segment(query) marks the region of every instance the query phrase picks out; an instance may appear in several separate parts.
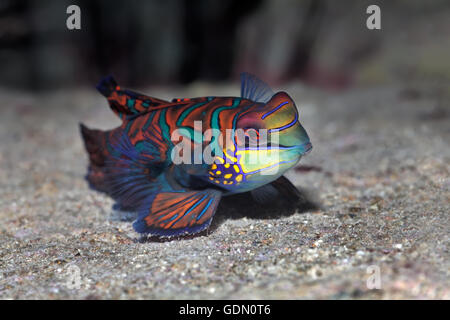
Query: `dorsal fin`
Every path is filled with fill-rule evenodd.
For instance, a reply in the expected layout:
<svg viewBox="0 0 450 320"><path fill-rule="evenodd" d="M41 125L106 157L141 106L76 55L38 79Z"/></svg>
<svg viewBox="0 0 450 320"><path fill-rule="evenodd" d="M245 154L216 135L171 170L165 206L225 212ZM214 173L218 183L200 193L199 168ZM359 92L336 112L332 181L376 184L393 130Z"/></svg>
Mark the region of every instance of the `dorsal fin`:
<svg viewBox="0 0 450 320"><path fill-rule="evenodd" d="M107 76L98 83L97 87L98 91L107 98L111 108L118 116L122 118L131 115L135 115L149 111L153 108L170 103L167 101L163 100L141 94L133 91L120 88L112 76Z"/></svg>
<svg viewBox="0 0 450 320"><path fill-rule="evenodd" d="M270 87L266 83L259 79L255 76L244 71L241 75L241 97L257 102L261 102L264 103L268 102L274 93Z"/></svg>

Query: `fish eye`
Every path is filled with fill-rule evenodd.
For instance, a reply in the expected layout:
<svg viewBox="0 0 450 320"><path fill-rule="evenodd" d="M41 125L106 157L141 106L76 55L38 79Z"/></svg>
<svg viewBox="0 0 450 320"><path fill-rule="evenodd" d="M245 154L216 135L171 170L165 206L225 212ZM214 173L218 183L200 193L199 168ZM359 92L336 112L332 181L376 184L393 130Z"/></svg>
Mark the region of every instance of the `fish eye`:
<svg viewBox="0 0 450 320"><path fill-rule="evenodd" d="M253 128L244 128L244 132L245 136L251 138L249 139L254 139L258 140L260 139L260 135L258 130Z"/></svg>

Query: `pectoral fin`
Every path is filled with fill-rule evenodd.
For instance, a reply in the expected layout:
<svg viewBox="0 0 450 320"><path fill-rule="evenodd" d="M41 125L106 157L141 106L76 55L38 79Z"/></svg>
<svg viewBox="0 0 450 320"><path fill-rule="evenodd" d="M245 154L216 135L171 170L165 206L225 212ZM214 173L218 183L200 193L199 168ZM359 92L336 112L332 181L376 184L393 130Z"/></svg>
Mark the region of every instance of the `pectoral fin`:
<svg viewBox="0 0 450 320"><path fill-rule="evenodd" d="M195 234L205 229L210 225L211 221L221 197L221 192L213 189L205 189L207 190L180 192L163 192L155 194L150 198L146 206L141 209L139 217L133 225L137 232L168 237L186 234Z"/></svg>
<svg viewBox="0 0 450 320"><path fill-rule="evenodd" d="M300 192L286 177L282 176L281 177L271 183L271 185L275 187L281 195L282 195L291 201L295 202L299 201L302 197L301 193Z"/></svg>
<svg viewBox="0 0 450 320"><path fill-rule="evenodd" d="M300 192L298 190L288 179L282 176L271 183L258 188L251 191L253 198L259 203L263 204L267 204L273 202L277 197L282 196L292 202L296 202L300 200L301 196Z"/></svg>
<svg viewBox="0 0 450 320"><path fill-rule="evenodd" d="M272 202L278 197L279 193L277 189L273 186L271 184L267 184L251 191L252 196L256 202L260 203L261 204L268 204Z"/></svg>

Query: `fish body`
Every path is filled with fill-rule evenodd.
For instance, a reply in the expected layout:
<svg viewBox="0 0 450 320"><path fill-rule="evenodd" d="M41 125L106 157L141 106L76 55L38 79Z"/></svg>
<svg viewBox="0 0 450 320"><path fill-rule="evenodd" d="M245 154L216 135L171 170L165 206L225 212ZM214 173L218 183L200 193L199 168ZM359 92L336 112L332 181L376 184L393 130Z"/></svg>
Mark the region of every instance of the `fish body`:
<svg viewBox="0 0 450 320"><path fill-rule="evenodd" d="M108 100L111 108L122 120L122 126L108 131L92 130L81 124L81 131L90 160L87 179L93 188L110 194L121 207L140 212L133 228L138 232L162 236L173 236L200 232L209 226L222 196L249 191L259 200L281 193L288 197L298 197L298 191L282 174L294 165L312 148L308 135L300 123L297 108L287 93L281 92L274 94L266 84L245 72L241 77L241 97L204 97L166 101L120 88L111 76L100 81L97 88Z"/></svg>

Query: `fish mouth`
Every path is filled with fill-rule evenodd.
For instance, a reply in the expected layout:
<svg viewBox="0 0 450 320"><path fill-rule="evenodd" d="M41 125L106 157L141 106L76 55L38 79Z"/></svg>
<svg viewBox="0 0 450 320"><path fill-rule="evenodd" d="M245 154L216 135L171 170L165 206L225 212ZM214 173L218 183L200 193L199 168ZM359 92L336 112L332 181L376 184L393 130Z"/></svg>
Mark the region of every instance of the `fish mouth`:
<svg viewBox="0 0 450 320"><path fill-rule="evenodd" d="M307 154L311 151L313 146L312 147L312 143L308 141L308 142L301 145L300 147L302 150L302 155L306 155Z"/></svg>
<svg viewBox="0 0 450 320"><path fill-rule="evenodd" d="M286 148L288 149L291 149L297 151L301 156L308 154L312 149L312 143L308 141L308 142L305 143L300 145L296 145L291 147Z"/></svg>

